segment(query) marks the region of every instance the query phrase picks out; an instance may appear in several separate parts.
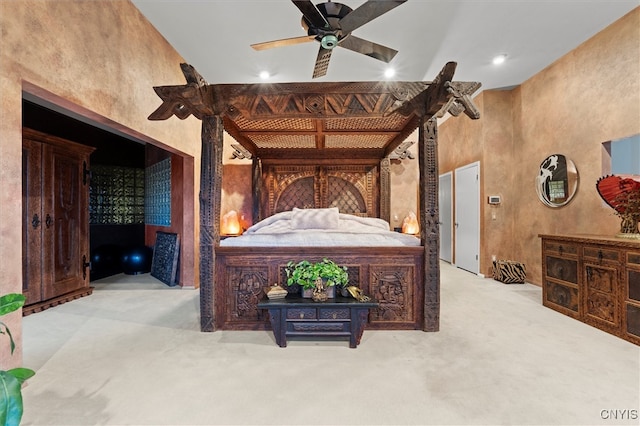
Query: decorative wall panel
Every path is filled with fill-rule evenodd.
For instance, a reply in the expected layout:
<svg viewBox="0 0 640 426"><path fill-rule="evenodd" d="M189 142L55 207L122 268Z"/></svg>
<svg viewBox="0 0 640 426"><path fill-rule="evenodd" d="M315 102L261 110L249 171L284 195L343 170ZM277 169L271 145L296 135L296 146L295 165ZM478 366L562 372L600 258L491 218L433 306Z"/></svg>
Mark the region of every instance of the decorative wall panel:
<svg viewBox="0 0 640 426"><path fill-rule="evenodd" d="M171 158L168 158L146 168L146 184L144 210L144 222L150 225L167 226L171 226Z"/></svg>
<svg viewBox="0 0 640 426"><path fill-rule="evenodd" d="M371 322L407 322L413 319L413 315L414 290L415 286L414 279L414 265L370 265L370 279L371 293L374 298L379 304L379 309L371 311Z"/></svg>
<svg viewBox="0 0 640 426"><path fill-rule="evenodd" d="M227 268L228 283L231 291L227 293L227 323L250 322L259 321L260 318L257 304L263 295L263 289L269 286L268 279L268 268L264 267L236 266Z"/></svg>
<svg viewBox="0 0 640 426"><path fill-rule="evenodd" d="M124 167L95 165L92 169L90 185L90 207L89 212L90 224L97 224L101 225L112 224L122 225L127 224L137 224L144 223L145 213L145 171L141 169Z"/></svg>
<svg viewBox="0 0 640 426"><path fill-rule="evenodd" d="M354 165L320 166L278 166L274 165L265 167L263 190L267 195L265 202L261 207L261 219L279 212L290 210L295 207L300 208L321 208L336 207L342 212L361 216L378 217L379 213L379 199L378 166Z"/></svg>

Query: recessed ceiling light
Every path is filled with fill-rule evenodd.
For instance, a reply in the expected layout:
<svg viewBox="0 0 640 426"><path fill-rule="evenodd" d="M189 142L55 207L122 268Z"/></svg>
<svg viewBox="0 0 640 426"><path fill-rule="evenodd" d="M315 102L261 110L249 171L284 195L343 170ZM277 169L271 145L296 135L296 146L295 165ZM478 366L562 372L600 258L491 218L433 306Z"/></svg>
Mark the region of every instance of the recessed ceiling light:
<svg viewBox="0 0 640 426"><path fill-rule="evenodd" d="M384 76L387 78L391 78L395 76L395 69L391 68L387 68L384 73Z"/></svg>
<svg viewBox="0 0 640 426"><path fill-rule="evenodd" d="M507 57L507 55L505 54L501 54L493 58L493 61L492 61L494 65L498 65L504 63Z"/></svg>
<svg viewBox="0 0 640 426"><path fill-rule="evenodd" d="M266 80L269 79L270 75L271 74L267 71L261 71L259 75L259 76L262 80Z"/></svg>

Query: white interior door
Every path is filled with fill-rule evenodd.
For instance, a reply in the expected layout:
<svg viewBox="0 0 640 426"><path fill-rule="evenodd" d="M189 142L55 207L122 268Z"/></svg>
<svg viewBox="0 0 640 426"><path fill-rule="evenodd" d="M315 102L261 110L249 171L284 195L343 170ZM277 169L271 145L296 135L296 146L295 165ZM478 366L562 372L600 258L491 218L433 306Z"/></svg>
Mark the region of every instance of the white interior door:
<svg viewBox="0 0 640 426"><path fill-rule="evenodd" d="M453 229L452 188L452 181L453 177L451 172L449 172L439 176L439 212L440 246L440 259L447 262L452 263L452 243Z"/></svg>
<svg viewBox="0 0 640 426"><path fill-rule="evenodd" d="M475 274L479 274L480 199L479 176L479 161L462 167L455 170L455 265L460 268L466 270Z"/></svg>

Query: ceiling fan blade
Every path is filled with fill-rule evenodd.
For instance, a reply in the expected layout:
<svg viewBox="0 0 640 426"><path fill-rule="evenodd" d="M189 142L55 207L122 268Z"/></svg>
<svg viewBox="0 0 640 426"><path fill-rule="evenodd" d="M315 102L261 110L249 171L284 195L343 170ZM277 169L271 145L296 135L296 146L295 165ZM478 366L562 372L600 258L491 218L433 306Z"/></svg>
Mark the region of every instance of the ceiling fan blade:
<svg viewBox="0 0 640 426"><path fill-rule="evenodd" d="M262 50L279 47L292 45L304 43L309 42L314 40L316 36L313 35L309 36L304 36L282 39L265 42L252 44L251 47L256 50Z"/></svg>
<svg viewBox="0 0 640 426"><path fill-rule="evenodd" d="M339 21L343 34L349 33L356 29L407 1L408 0L369 0L348 14Z"/></svg>
<svg viewBox="0 0 640 426"><path fill-rule="evenodd" d="M332 51L331 49L325 49L321 46L319 50L318 55L316 61L312 78L316 78L324 76L327 72Z"/></svg>
<svg viewBox="0 0 640 426"><path fill-rule="evenodd" d="M344 39L337 45L339 46L371 57L387 63L391 61L398 52L395 50L379 44L350 35Z"/></svg>
<svg viewBox="0 0 640 426"><path fill-rule="evenodd" d="M328 22L325 18L319 11L315 5L309 0L292 0L296 7L301 11L303 15L314 27L319 28L329 27L330 26Z"/></svg>

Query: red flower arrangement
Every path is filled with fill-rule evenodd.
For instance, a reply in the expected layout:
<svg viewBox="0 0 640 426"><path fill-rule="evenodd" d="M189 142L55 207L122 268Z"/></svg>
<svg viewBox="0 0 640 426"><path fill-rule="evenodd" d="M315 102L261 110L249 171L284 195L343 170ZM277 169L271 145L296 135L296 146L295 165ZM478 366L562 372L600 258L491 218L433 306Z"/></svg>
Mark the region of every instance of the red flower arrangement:
<svg viewBox="0 0 640 426"><path fill-rule="evenodd" d="M613 208L617 215L622 218L620 234L627 235L640 234L638 227L638 223L640 220L640 176L628 177L624 177L613 175L601 177L597 182L596 186L598 193L609 206Z"/></svg>

